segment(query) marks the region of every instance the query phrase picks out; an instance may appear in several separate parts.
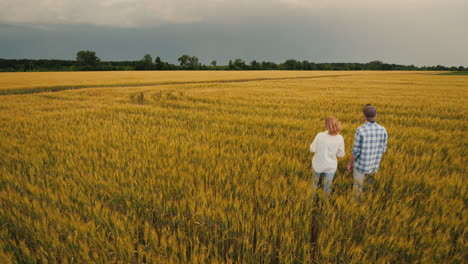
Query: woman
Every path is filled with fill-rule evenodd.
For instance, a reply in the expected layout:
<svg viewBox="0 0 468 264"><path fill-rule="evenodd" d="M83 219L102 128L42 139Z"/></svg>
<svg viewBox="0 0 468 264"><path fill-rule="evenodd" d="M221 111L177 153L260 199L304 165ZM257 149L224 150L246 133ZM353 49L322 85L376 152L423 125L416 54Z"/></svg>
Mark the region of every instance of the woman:
<svg viewBox="0 0 468 264"><path fill-rule="evenodd" d="M342 158L345 154L344 138L339 134L342 128L337 118L329 116L325 120L325 127L326 131L318 133L310 146L310 151L315 153L312 162L312 167L315 174L314 186L316 189L321 175L324 174L323 184L325 192L328 196L331 192L331 185L338 165L337 157Z"/></svg>

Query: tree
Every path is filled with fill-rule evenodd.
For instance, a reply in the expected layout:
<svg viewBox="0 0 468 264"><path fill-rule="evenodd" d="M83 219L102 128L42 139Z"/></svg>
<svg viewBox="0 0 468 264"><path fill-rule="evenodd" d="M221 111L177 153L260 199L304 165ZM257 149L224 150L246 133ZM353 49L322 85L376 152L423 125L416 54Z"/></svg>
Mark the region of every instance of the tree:
<svg viewBox="0 0 468 264"><path fill-rule="evenodd" d="M149 54L145 54L145 55L142 60L147 67L148 65L148 69L149 67L150 69L153 64L152 56Z"/></svg>
<svg viewBox="0 0 468 264"><path fill-rule="evenodd" d="M188 62L190 58L190 56L186 55L182 55L182 56L178 58L178 60L180 64L181 67L187 66L188 64Z"/></svg>
<svg viewBox="0 0 468 264"><path fill-rule="evenodd" d="M251 61L250 66L251 64L251 70L260 70L260 65L256 60L252 60L254 61Z"/></svg>
<svg viewBox="0 0 468 264"><path fill-rule="evenodd" d="M311 70L311 66L309 62L307 60L303 60L302 63L302 69L305 70Z"/></svg>
<svg viewBox="0 0 468 264"><path fill-rule="evenodd" d="M247 67L244 60L240 59L235 59L234 62L230 61L232 66L230 67L233 69L237 70L246 69Z"/></svg>
<svg viewBox="0 0 468 264"><path fill-rule="evenodd" d="M441 65L438 65L434 67L434 70L437 71L444 71L449 70L449 68Z"/></svg>
<svg viewBox="0 0 468 264"><path fill-rule="evenodd" d="M150 54L146 54L142 59L137 62L136 61L135 69L138 70L152 70L155 68L152 60L152 56Z"/></svg>
<svg viewBox="0 0 468 264"><path fill-rule="evenodd" d="M383 62L378 60L376 60L369 62L367 65L369 70L383 70Z"/></svg>
<svg viewBox="0 0 468 264"><path fill-rule="evenodd" d="M136 70L150 70L154 69L154 64L152 58L152 57L150 54L146 54L137 64L136 66Z"/></svg>
<svg viewBox="0 0 468 264"><path fill-rule="evenodd" d="M188 64L190 69L197 69L202 65L199 63L199 59L195 56L190 56L188 60Z"/></svg>
<svg viewBox="0 0 468 264"><path fill-rule="evenodd" d="M97 57L95 52L87 50L88 51L81 51L77 52L76 57L78 64L86 66L96 66L100 61L101 60Z"/></svg>
<svg viewBox="0 0 468 264"><path fill-rule="evenodd" d="M309 62L308 66L309 68L307 69L312 70L317 70L317 67L315 63L313 62Z"/></svg>
<svg viewBox="0 0 468 264"><path fill-rule="evenodd" d="M283 64L283 69L288 70L296 70L297 68L298 61L297 61L293 59L290 59L286 60Z"/></svg>
<svg viewBox="0 0 468 264"><path fill-rule="evenodd" d="M155 60L155 69L158 70L163 70L165 67L165 63L161 61L160 57L158 55Z"/></svg>
<svg viewBox="0 0 468 264"><path fill-rule="evenodd" d="M318 69L321 70L332 70L333 68L331 64L327 63L322 63L318 65Z"/></svg>
<svg viewBox="0 0 468 264"><path fill-rule="evenodd" d="M278 69L278 65L277 64L273 62L263 61L260 66L262 70L276 70Z"/></svg>
<svg viewBox="0 0 468 264"><path fill-rule="evenodd" d="M199 69L201 65L199 62L199 60L196 56L182 55L182 56L178 58L178 60L180 63L181 68L185 69L189 69L194 70Z"/></svg>
<svg viewBox="0 0 468 264"><path fill-rule="evenodd" d="M217 61L215 60L214 59L211 63L212 66L215 67L217 66Z"/></svg>

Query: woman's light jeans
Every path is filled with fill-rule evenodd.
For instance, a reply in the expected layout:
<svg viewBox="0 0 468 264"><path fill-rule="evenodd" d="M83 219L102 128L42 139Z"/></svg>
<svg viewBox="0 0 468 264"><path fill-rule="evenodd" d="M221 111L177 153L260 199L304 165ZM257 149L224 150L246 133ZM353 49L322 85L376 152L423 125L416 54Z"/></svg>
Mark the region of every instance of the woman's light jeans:
<svg viewBox="0 0 468 264"><path fill-rule="evenodd" d="M323 183L324 192L328 195L331 193L331 186L335 173L318 173L314 171L315 175L314 185L315 189L319 186L318 185L320 178L321 174L324 174Z"/></svg>

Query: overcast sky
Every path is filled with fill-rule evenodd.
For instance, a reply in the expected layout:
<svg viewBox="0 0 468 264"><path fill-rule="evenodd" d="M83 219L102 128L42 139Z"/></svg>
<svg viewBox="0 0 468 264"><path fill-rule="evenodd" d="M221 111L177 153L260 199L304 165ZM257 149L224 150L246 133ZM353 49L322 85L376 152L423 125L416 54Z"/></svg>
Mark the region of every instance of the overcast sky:
<svg viewBox="0 0 468 264"><path fill-rule="evenodd" d="M468 0L256 0L80 0L0 0L0 58L19 58L74 59L78 50L94 50L102 60L137 60L147 53L173 63L183 54L196 55L206 64L216 59L219 64L226 64L229 59L241 58L249 62L254 59L280 62L290 58L318 62L365 62L376 60L392 63L427 65L468 66Z"/></svg>

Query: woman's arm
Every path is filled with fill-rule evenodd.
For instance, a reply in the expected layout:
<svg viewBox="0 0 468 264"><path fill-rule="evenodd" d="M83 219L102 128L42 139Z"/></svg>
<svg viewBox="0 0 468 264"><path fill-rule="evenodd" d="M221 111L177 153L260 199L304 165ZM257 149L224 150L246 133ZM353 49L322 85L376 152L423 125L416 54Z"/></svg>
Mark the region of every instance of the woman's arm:
<svg viewBox="0 0 468 264"><path fill-rule="evenodd" d="M343 158L345 155L345 149L344 140L341 136L340 142L340 146L339 144L338 150L336 155L338 156L336 157Z"/></svg>
<svg viewBox="0 0 468 264"><path fill-rule="evenodd" d="M312 143L310 146L310 150L311 152L315 152L316 151L319 140L319 135L321 134L317 134Z"/></svg>

